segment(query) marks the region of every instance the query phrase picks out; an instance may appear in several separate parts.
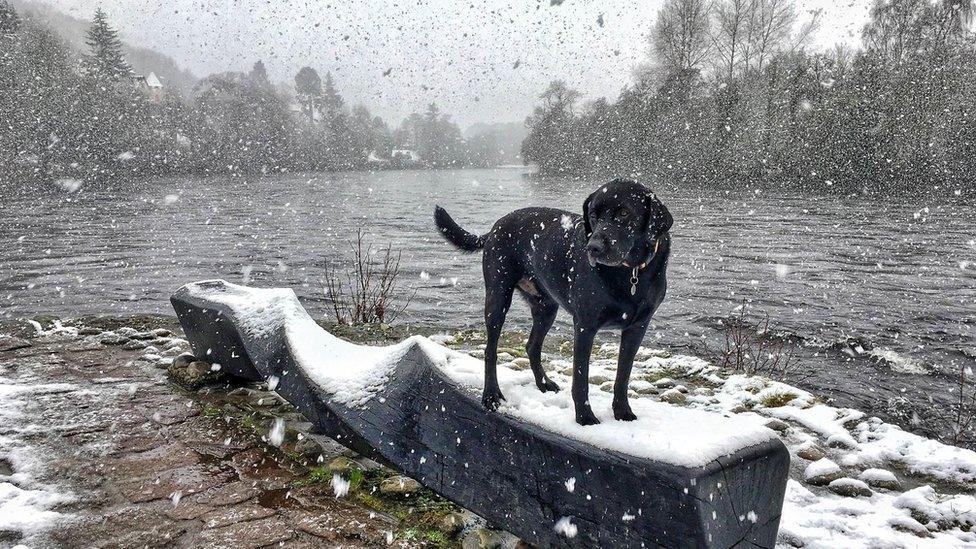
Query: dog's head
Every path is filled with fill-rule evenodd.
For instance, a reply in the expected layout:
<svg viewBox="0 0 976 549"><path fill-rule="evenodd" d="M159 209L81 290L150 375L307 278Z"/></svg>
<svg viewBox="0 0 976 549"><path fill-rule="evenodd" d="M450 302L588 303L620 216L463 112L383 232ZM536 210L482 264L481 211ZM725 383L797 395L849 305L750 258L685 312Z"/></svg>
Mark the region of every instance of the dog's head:
<svg viewBox="0 0 976 549"><path fill-rule="evenodd" d="M673 224L673 218L661 201L645 186L631 180L617 179L597 189L583 203L583 219L587 236L586 251L591 267L598 263L610 266L621 266L636 267L648 259L656 248L657 239L664 237Z"/></svg>

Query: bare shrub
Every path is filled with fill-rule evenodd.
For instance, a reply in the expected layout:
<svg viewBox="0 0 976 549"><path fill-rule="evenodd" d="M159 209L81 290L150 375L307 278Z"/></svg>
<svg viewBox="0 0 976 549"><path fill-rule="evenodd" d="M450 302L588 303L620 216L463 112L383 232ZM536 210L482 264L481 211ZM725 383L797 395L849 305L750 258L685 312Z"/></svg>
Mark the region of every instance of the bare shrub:
<svg viewBox="0 0 976 549"><path fill-rule="evenodd" d="M352 246L354 255L352 265L343 272L339 272L334 265L326 263L326 293L332 304L336 322L347 325L391 322L406 308L413 296L402 298L398 295L398 277L400 273L401 252L393 252L390 244L381 249L377 255L378 259L373 258L373 249L371 244L365 244L362 231L358 229L356 239Z"/></svg>
<svg viewBox="0 0 976 549"><path fill-rule="evenodd" d="M949 435L949 441L953 444L959 446L976 444L976 403L976 383L973 379L972 367L962 365L958 377L957 397L956 402L950 416Z"/></svg>
<svg viewBox="0 0 976 549"><path fill-rule="evenodd" d="M721 330L723 337L722 347L716 351L708 349L713 361L720 368L747 375L760 375L781 381L788 380L794 381L808 378L813 374L800 371L793 344L788 339L775 335L775 326L771 325L768 313L763 312L761 317L748 316L744 306L721 322Z"/></svg>

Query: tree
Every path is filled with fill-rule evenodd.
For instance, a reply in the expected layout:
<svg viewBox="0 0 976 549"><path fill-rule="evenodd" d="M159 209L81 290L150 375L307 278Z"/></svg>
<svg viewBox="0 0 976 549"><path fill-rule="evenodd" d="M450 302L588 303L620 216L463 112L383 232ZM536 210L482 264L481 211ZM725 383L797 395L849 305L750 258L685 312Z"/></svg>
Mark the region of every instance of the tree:
<svg viewBox="0 0 976 549"><path fill-rule="evenodd" d="M91 54L87 59L87 66L89 74L101 78L105 78L118 81L127 76L131 73L131 69L125 59L122 49L122 44L117 32L108 23L105 13L99 7L96 12L91 26L86 35L86 44L91 48Z"/></svg>
<svg viewBox="0 0 976 549"><path fill-rule="evenodd" d="M327 121L332 119L338 115L343 109L343 102L342 98L336 89L334 83L331 73L327 72L322 87L321 95L318 101L318 107L320 112Z"/></svg>
<svg viewBox="0 0 976 549"><path fill-rule="evenodd" d="M19 28L21 23L18 15L12 6L5 0L0 0L0 36L5 35L13 35Z"/></svg>
<svg viewBox="0 0 976 549"><path fill-rule="evenodd" d="M706 0L668 0L659 11L657 21L652 31L651 39L653 51L668 72L680 72L698 68L710 52L709 28L711 13L711 3Z"/></svg>
<svg viewBox="0 0 976 549"><path fill-rule="evenodd" d="M252 83L260 88L270 91L272 88L265 66L261 60L257 60L253 66L248 76Z"/></svg>
<svg viewBox="0 0 976 549"><path fill-rule="evenodd" d="M322 94L322 82L317 72L313 69L307 66L300 69L295 78L295 88L299 103L302 107L303 114L306 116L309 124L315 123L315 111Z"/></svg>
<svg viewBox="0 0 976 549"><path fill-rule="evenodd" d="M522 145L522 156L526 161L538 163L541 173L568 173L574 171L579 160L576 154L578 142L577 121L574 111L575 105L580 93L570 88L562 80L554 80L540 96L542 102L526 120L526 125L529 129L529 133Z"/></svg>

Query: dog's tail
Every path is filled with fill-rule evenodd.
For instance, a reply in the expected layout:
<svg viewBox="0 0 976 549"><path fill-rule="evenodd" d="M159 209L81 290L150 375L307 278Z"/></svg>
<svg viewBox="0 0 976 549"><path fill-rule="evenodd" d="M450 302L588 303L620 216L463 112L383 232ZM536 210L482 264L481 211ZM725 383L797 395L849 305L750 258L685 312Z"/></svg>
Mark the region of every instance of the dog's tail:
<svg viewBox="0 0 976 549"><path fill-rule="evenodd" d="M446 240L465 252L474 252L484 247L484 237L475 235L461 228L445 210L439 206L435 206L434 218L438 228Z"/></svg>

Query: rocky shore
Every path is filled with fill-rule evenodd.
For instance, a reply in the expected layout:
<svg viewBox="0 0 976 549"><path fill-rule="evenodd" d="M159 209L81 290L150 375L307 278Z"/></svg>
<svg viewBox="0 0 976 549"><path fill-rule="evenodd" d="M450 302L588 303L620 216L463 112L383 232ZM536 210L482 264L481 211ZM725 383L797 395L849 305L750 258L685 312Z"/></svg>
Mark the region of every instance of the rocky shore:
<svg viewBox="0 0 976 549"><path fill-rule="evenodd" d="M515 536L490 529L477 517L430 492L414 481L352 452L313 431L311 424L263 383L240 387L227 382L217 366L192 356L174 318L132 317L37 318L0 325L0 546L192 547L463 547L467 549L525 546ZM976 454L913 435L855 410L831 408L800 389L765 379L724 373L701 359L643 348L634 369L633 395L728 414L740 414L777 431L794 455L780 537L782 546L953 545L976 543L972 530L976 522ZM406 327L329 327L338 336L364 343L390 344L416 332L478 356L484 342L479 332L444 332ZM596 351L590 381L596 390L610 389L617 348L607 344ZM568 383L569 349L557 340L546 346L545 365L557 382ZM499 357L513 368L527 368L523 334L509 333L503 340Z"/></svg>

